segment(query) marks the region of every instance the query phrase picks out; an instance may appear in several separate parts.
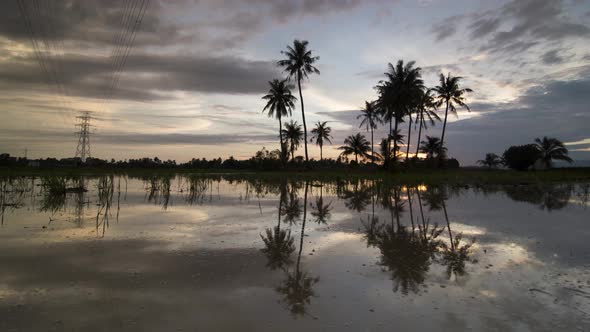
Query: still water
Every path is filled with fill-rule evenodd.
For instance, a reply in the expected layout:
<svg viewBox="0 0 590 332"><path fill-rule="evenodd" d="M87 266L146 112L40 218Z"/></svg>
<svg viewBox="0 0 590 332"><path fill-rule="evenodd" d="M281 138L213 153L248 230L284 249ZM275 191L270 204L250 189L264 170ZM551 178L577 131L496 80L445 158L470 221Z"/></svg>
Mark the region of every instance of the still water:
<svg viewBox="0 0 590 332"><path fill-rule="evenodd" d="M558 184L503 186L400 186L377 180L318 180L268 179L223 175L211 176L44 178L0 178L0 331L492 331L590 331L590 184Z"/></svg>

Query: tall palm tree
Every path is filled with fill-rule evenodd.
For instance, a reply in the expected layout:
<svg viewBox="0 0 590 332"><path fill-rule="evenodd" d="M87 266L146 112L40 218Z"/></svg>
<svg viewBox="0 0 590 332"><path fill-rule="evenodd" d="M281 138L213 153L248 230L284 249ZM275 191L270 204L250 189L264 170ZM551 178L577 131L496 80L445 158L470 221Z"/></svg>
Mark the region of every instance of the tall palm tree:
<svg viewBox="0 0 590 332"><path fill-rule="evenodd" d="M426 141L421 141L420 144L420 152L425 153L427 157L427 159L433 159L435 155L441 156L441 152L444 154L447 149L444 147L441 148L442 144L441 140L437 137L426 136Z"/></svg>
<svg viewBox="0 0 590 332"><path fill-rule="evenodd" d="M374 102L365 101L365 107L360 110L361 114L357 115L357 119L362 119L361 124L360 122L359 128L365 126L367 131L371 131L371 154L373 158L373 162L375 160L374 149L374 129L377 129L377 125L382 122L382 121L377 108Z"/></svg>
<svg viewBox="0 0 590 332"><path fill-rule="evenodd" d="M424 87L423 81L421 77L421 68L418 67L414 68L415 61L410 61L404 65L403 60L399 60L394 67L390 62L388 65L389 71L385 73L386 80L380 82L377 88L379 95L378 104L385 120L390 122L390 133L392 133L391 123L393 119L395 125L392 132L397 132L399 123L403 121L403 119L406 115L410 115L410 126L412 121L410 111L415 108L416 102ZM397 144L394 140L394 151L397 151ZM411 128L409 134L411 136ZM396 154L393 159L396 159Z"/></svg>
<svg viewBox="0 0 590 332"><path fill-rule="evenodd" d="M456 115L456 107L460 106L470 111L469 106L465 103L466 99L465 95L473 91L469 88L460 88L459 82L463 78L458 76L451 76L450 72L446 77L441 72L439 79L441 84L432 89L435 93L435 98L437 101L437 106L441 106L443 103L446 105L441 140L439 156L443 155L442 151L444 143L448 114L449 110Z"/></svg>
<svg viewBox="0 0 590 332"><path fill-rule="evenodd" d="M404 135L401 134L401 130L398 129L395 133L391 135L387 138L382 139L380 146L380 153L376 153L375 158L384 161L382 162L387 162L387 160L392 159L394 155L399 155L400 146L404 144L405 140L404 139ZM393 147L397 149L395 152L391 149L391 142L395 142Z"/></svg>
<svg viewBox="0 0 590 332"><path fill-rule="evenodd" d="M295 121L291 120L291 121L285 124L285 129L283 129L283 135L286 141L289 141L289 145L292 158L292 160L295 160L294 152L299 146L302 139L302 135L303 135L301 126Z"/></svg>
<svg viewBox="0 0 590 332"><path fill-rule="evenodd" d="M539 150L540 156L539 158L547 168L552 168L552 160L562 160L572 164L573 160L568 156L568 150L561 141L555 138L549 138L545 136L543 139L537 138L535 140L535 147Z"/></svg>
<svg viewBox="0 0 590 332"><path fill-rule="evenodd" d="M281 151L284 155L284 144L282 132L282 116L290 116L295 106L296 97L290 92L294 87L286 82L286 80L281 80L275 79L268 82L270 86L269 93L261 98L267 101L267 103L262 112L267 111L268 117L276 117L279 122L279 134L281 149Z"/></svg>
<svg viewBox="0 0 590 332"><path fill-rule="evenodd" d="M502 163L502 159L497 155L494 153L486 153L485 158L482 160L478 160L477 163L490 169L494 168L498 166Z"/></svg>
<svg viewBox="0 0 590 332"><path fill-rule="evenodd" d="M358 133L356 135L352 135L347 137L344 141L344 145L339 147L338 149L343 150L341 155L348 156L354 154L355 156L355 160L358 164L358 158L359 154L362 158L367 158L371 159L372 156L369 154L370 148L370 144L362 134Z"/></svg>
<svg viewBox="0 0 590 332"><path fill-rule="evenodd" d="M312 141L315 140L316 144L320 147L320 160L324 159L323 158L323 146L325 141L331 144L332 143L330 139L332 138L331 133L331 128L327 125L327 121L322 122L318 121L315 127L311 132L313 134Z"/></svg>
<svg viewBox="0 0 590 332"><path fill-rule="evenodd" d="M419 128L416 149L416 156L417 158L420 146L422 129L428 129L428 124L435 126L435 120L439 121L441 120L436 111L436 104L432 95L432 90L428 89L421 95L417 107L417 118L415 122L419 124Z"/></svg>
<svg viewBox="0 0 590 332"><path fill-rule="evenodd" d="M312 51L308 49L308 41L295 39L292 46L288 45L286 51L282 51L281 54L285 55L287 59L280 60L277 62L277 66L284 67L284 71L288 73L289 79L296 79L298 85L301 107L302 117L304 132L305 155L306 163L308 160L307 137L307 130L304 109L304 104L301 86L301 81L306 78L311 74L320 74L320 72L314 65L315 62L319 60L319 56L313 56Z"/></svg>

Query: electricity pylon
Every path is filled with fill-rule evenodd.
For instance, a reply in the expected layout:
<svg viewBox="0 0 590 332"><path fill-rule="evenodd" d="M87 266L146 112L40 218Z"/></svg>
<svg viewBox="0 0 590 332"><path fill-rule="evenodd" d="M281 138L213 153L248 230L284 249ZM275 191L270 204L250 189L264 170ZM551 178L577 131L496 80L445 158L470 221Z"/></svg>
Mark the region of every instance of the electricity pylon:
<svg viewBox="0 0 590 332"><path fill-rule="evenodd" d="M81 115L76 117L80 121L75 125L81 128L78 132L79 139L77 147L75 157L79 157L84 164L87 158L91 157L90 148L90 126L91 128L90 120L94 118L89 114L91 113L87 111L81 113Z"/></svg>

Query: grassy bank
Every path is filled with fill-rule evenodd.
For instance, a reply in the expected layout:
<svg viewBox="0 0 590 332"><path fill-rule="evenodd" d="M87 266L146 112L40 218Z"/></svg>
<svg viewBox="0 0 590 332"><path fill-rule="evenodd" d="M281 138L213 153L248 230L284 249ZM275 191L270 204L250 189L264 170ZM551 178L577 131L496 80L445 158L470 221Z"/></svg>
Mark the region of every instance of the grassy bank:
<svg viewBox="0 0 590 332"><path fill-rule="evenodd" d="M182 174L189 175L223 175L236 178L251 177L257 177L270 179L287 177L292 178L301 178L330 179L358 177L372 179L384 179L392 182L413 184L418 183L487 184L517 184L547 182L590 182L590 168L568 169L558 169L543 171L537 171L521 172L505 170L489 170L466 169L444 170L403 170L391 173L384 171L372 171L361 169L333 170L283 171L282 170L266 172L260 171L211 169L207 170L181 169L127 169L59 168L47 169L25 168L1 168L0 176L97 176L107 174L118 174L132 176L149 176Z"/></svg>

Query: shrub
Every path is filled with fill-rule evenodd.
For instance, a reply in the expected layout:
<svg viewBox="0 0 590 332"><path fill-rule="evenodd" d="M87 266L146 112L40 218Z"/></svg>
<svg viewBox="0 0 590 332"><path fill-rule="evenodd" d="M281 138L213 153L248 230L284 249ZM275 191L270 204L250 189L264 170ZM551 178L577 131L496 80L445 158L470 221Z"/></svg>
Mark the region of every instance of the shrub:
<svg viewBox="0 0 590 332"><path fill-rule="evenodd" d="M540 158L539 151L534 144L529 144L528 145L512 146L503 153L503 157L505 165L510 168L516 170L523 171L528 169Z"/></svg>

